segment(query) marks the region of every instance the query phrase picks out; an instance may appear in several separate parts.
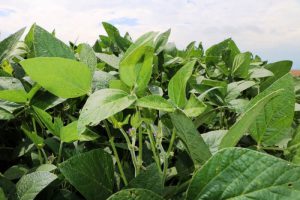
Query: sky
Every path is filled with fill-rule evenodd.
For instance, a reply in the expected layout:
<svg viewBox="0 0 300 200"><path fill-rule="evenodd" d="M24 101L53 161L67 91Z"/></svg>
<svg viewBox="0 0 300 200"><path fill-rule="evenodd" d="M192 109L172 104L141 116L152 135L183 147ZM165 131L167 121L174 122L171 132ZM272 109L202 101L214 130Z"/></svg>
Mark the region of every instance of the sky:
<svg viewBox="0 0 300 200"><path fill-rule="evenodd" d="M210 46L230 37L236 42L241 51L249 51L265 60L272 62L283 60L293 60L293 69L300 69L300 0L194 0L0 0L0 40L15 32L24 26L29 27L35 22L49 31L56 30L56 36L66 42L70 41L78 43L85 42L93 44L100 34L105 34L101 22L106 21L116 26L124 34L127 30L134 39L148 31L164 31L171 27L170 41L175 42L178 48L183 48L191 41L202 42L205 49Z"/></svg>

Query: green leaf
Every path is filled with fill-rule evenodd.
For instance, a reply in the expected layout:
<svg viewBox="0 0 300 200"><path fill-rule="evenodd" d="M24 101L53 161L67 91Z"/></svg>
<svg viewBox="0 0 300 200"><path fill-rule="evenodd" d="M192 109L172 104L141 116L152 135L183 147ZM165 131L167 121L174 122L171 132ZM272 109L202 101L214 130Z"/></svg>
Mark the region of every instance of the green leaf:
<svg viewBox="0 0 300 200"><path fill-rule="evenodd" d="M152 71L153 54L154 50L153 45L153 40L156 34L155 32L150 32L143 35L134 43L129 47L123 56L121 60L119 69L120 77L123 82L130 87L135 86L137 91L141 91L146 88L151 77Z"/></svg>
<svg viewBox="0 0 300 200"><path fill-rule="evenodd" d="M212 131L202 134L201 135L205 142L208 146L212 154L218 153L217 152L222 139L227 132L229 130L215 130L217 131Z"/></svg>
<svg viewBox="0 0 300 200"><path fill-rule="evenodd" d="M83 44L79 44L76 50L78 53L80 61L81 62L88 66L91 71L91 74L93 74L97 66L97 59L93 49L88 44L82 43Z"/></svg>
<svg viewBox="0 0 300 200"><path fill-rule="evenodd" d="M262 91L268 87L273 83L286 74L289 73L292 67L292 61L288 61L288 60L286 61L281 61L273 63L271 63L265 66L265 70L266 69L270 71L275 75L273 76L268 78L260 84L260 90Z"/></svg>
<svg viewBox="0 0 300 200"><path fill-rule="evenodd" d="M226 102L231 102L229 101L236 99L239 95L240 97L241 93L249 88L250 88L256 84L254 81L250 81L242 80L243 81L234 82L230 82L232 83L228 84L227 90L227 94L225 98Z"/></svg>
<svg viewBox="0 0 300 200"><path fill-rule="evenodd" d="M27 94L22 84L18 79L11 77L0 77L0 99L1 99L13 102L21 103L25 103L27 100Z"/></svg>
<svg viewBox="0 0 300 200"><path fill-rule="evenodd" d="M193 68L195 64L195 61L190 61L192 62L189 62L179 69L176 73L171 79L168 85L168 95L171 100L179 107L181 108L184 107L187 101L186 96L186 88L187 82L191 76L193 71Z"/></svg>
<svg viewBox="0 0 300 200"><path fill-rule="evenodd" d="M136 97L129 94L121 90L115 89L103 89L97 91L90 96L83 107L79 117L78 126L79 133L83 132L83 131L87 125L94 126L100 123L100 121L112 116L117 113L127 108L135 102Z"/></svg>
<svg viewBox="0 0 300 200"><path fill-rule="evenodd" d="M191 94L190 98L186 104L183 111L188 117L196 117L203 113L206 109L207 108L206 104L205 104L201 101L193 94Z"/></svg>
<svg viewBox="0 0 300 200"><path fill-rule="evenodd" d="M164 187L163 181L162 174L158 169L156 164L151 164L143 171L136 177L130 181L127 187L128 188L139 188L146 189L161 195Z"/></svg>
<svg viewBox="0 0 300 200"><path fill-rule="evenodd" d="M7 111L1 108L0 109L0 120L9 120L14 118L14 115Z"/></svg>
<svg viewBox="0 0 300 200"><path fill-rule="evenodd" d="M163 200L163 198L155 193L151 191L144 189L139 189L136 188L132 189L128 189L122 190L114 194L107 199L108 200Z"/></svg>
<svg viewBox="0 0 300 200"><path fill-rule="evenodd" d="M135 105L138 106L153 109L159 110L167 112L171 112L175 111L175 107L165 99L163 97L156 95L150 95L141 98L136 101Z"/></svg>
<svg viewBox="0 0 300 200"><path fill-rule="evenodd" d="M39 26L35 24L33 24L28 34L26 35L25 40L26 45L29 47L30 51L29 57L60 57L72 59L76 59L75 58L74 54L68 46L61 41L56 38L50 33L45 30Z"/></svg>
<svg viewBox="0 0 300 200"><path fill-rule="evenodd" d="M12 166L8 169L5 171L3 175L9 180L13 180L18 179L20 178L28 172L28 170L25 166L21 165L14 165Z"/></svg>
<svg viewBox="0 0 300 200"><path fill-rule="evenodd" d="M245 53L241 53L236 55L234 58L232 69L232 74L233 76L243 78L247 78L250 64L251 60L251 53L247 52Z"/></svg>
<svg viewBox="0 0 300 200"><path fill-rule="evenodd" d="M278 95L282 92L282 90L278 90L271 93L269 93L265 96L260 96L256 102L243 113L233 126L232 126L224 137L223 137L221 142L219 148L220 149L228 147L234 147L238 142L241 138L245 134L256 119L263 111L263 110L266 105L270 100Z"/></svg>
<svg viewBox="0 0 300 200"><path fill-rule="evenodd" d="M70 183L72 185L88 200L104 200L108 198L113 192L114 168L112 158L109 154L105 152L101 149L97 149L91 151L74 156L60 164L59 168L61 172Z"/></svg>
<svg viewBox="0 0 300 200"><path fill-rule="evenodd" d="M9 55L12 50L14 49L25 30L25 28L23 28L21 29L15 33L6 38L0 42L0 62Z"/></svg>
<svg viewBox="0 0 300 200"><path fill-rule="evenodd" d="M113 89L117 89L122 90L128 93L130 93L130 89L125 83L120 80L111 80L109 83L109 88Z"/></svg>
<svg viewBox="0 0 300 200"><path fill-rule="evenodd" d="M125 38L121 36L120 35L119 30L111 24L110 24L106 22L102 22L102 24L110 39L118 45L118 47L124 51L130 46L131 42Z"/></svg>
<svg viewBox="0 0 300 200"><path fill-rule="evenodd" d="M44 139L35 133L35 132L28 130L28 127L24 125L23 126L22 124L21 129L28 138L39 148L44 146Z"/></svg>
<svg viewBox="0 0 300 200"><path fill-rule="evenodd" d="M255 69L251 69L249 70L250 76L251 79L258 78L263 78L273 76L275 75L269 70L264 68L253 68Z"/></svg>
<svg viewBox="0 0 300 200"><path fill-rule="evenodd" d="M194 125L192 120L191 120L182 113L178 111L170 114L171 119L174 127L175 127L177 136L180 138L186 147L187 150L195 164L202 164L206 161L211 157L211 153L208 147L199 133Z"/></svg>
<svg viewBox="0 0 300 200"><path fill-rule="evenodd" d="M32 107L34 111L37 115L41 121L52 134L58 137L60 137L60 129L61 127L55 124L54 124L52 116L45 111L41 109L34 106L32 106Z"/></svg>
<svg viewBox="0 0 300 200"><path fill-rule="evenodd" d="M79 139L78 128L77 130L78 122L79 121L75 121L65 126L60 129L60 137L61 141L68 143L73 142Z"/></svg>
<svg viewBox="0 0 300 200"><path fill-rule="evenodd" d="M23 67L25 71L30 77L33 80L50 92L59 97L64 98L73 98L77 97L82 96L90 92L92 79L91 73L89 69L85 64L75 61L69 59L61 58L53 58L42 57L38 58L27 59L20 62Z"/></svg>
<svg viewBox="0 0 300 200"><path fill-rule="evenodd" d="M35 172L28 174L24 176L18 181L16 185L17 191L17 199L20 200L31 200L35 198L39 192L40 192L58 177L52 173L39 171L40 172Z"/></svg>
<svg viewBox="0 0 300 200"><path fill-rule="evenodd" d="M237 200L264 199L298 199L300 195L300 167L270 155L257 152L252 150L239 148L227 148L217 153L200 169L195 173L187 192L187 200L196 200L205 199L209 200L214 199L233 199Z"/></svg>
<svg viewBox="0 0 300 200"><path fill-rule="evenodd" d="M157 55L164 50L165 47L168 41L169 35L170 37L171 29L169 29L165 32L164 32L159 35L158 36L156 39L154 44L155 48L155 52Z"/></svg>
<svg viewBox="0 0 300 200"><path fill-rule="evenodd" d="M290 158L291 162L292 162L298 165L300 164L300 147L299 149L300 143L300 126L298 126L295 130L293 137L288 143L287 149L288 151L288 155Z"/></svg>
<svg viewBox="0 0 300 200"><path fill-rule="evenodd" d="M50 172L55 170L56 169L58 168L54 165L52 164L43 164L39 166L38 166L35 171L45 171Z"/></svg>
<svg viewBox="0 0 300 200"><path fill-rule="evenodd" d="M110 87L109 86L109 84L111 80L115 80L116 78L112 75L108 73L103 71L97 71L99 70L95 71L93 76L92 85L93 90L98 90L106 88Z"/></svg>
<svg viewBox="0 0 300 200"><path fill-rule="evenodd" d="M220 61L221 61L222 56L227 66L230 67L232 66L233 62L235 56L240 53L240 51L233 40L230 38L219 43L214 45L207 49L205 53L206 55L206 62L208 63L213 62L216 64ZM224 54L227 53L227 55L226 59L225 59Z"/></svg>
<svg viewBox="0 0 300 200"><path fill-rule="evenodd" d="M277 97L269 101L269 103L265 106L263 111L258 115L255 121L251 126L249 130L253 138L260 144L268 145L270 146L275 144L285 137L290 128L293 121L294 113L295 100L294 87L294 83L292 75L286 74L280 78L258 95L249 103L248 107L250 107L260 100L259 99L266 96L272 92L281 89L285 90Z"/></svg>
<svg viewBox="0 0 300 200"><path fill-rule="evenodd" d="M112 67L116 69L119 69L120 58L116 56L113 54L109 55L111 54L101 53L96 53L96 56L102 61Z"/></svg>

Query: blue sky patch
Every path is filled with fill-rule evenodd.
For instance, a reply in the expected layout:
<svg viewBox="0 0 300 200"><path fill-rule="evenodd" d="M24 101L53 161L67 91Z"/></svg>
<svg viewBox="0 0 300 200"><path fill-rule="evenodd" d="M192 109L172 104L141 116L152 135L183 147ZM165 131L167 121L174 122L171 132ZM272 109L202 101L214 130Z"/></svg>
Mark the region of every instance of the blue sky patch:
<svg viewBox="0 0 300 200"><path fill-rule="evenodd" d="M134 18L124 17L120 17L122 18L117 18L109 20L108 19L108 23L110 23L114 25L121 25L134 26L138 25L138 19Z"/></svg>
<svg viewBox="0 0 300 200"><path fill-rule="evenodd" d="M3 17L8 16L13 13L14 13L14 10L5 8L0 8L0 17Z"/></svg>

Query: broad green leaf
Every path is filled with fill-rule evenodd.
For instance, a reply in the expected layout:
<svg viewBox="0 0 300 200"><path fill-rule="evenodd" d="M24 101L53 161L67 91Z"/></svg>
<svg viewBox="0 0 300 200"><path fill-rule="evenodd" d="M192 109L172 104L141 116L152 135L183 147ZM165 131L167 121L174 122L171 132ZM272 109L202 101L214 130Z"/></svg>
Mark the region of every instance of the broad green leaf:
<svg viewBox="0 0 300 200"><path fill-rule="evenodd" d="M236 55L234 58L232 69L232 74L233 76L243 78L247 78L250 64L251 60L251 53L247 52L245 53L241 53Z"/></svg>
<svg viewBox="0 0 300 200"><path fill-rule="evenodd" d="M44 139L38 135L36 135L38 134L34 132L29 130L28 129L24 124L23 126L22 124L21 129L28 138L39 148L43 147L44 145Z"/></svg>
<svg viewBox="0 0 300 200"><path fill-rule="evenodd" d="M125 38L121 36L120 35L119 30L111 24L110 24L106 22L102 22L102 24L110 39L118 45L118 47L124 51L130 46L131 42Z"/></svg>
<svg viewBox="0 0 300 200"><path fill-rule="evenodd" d="M206 61L207 63L214 62L216 65L222 58L224 59L227 66L230 67L232 66L233 62L235 56L240 53L240 51L233 40L230 38L219 43L214 45L206 50L205 54L206 56Z"/></svg>
<svg viewBox="0 0 300 200"><path fill-rule="evenodd" d="M7 111L1 108L0 109L0 120L9 120L14 118L14 115Z"/></svg>
<svg viewBox="0 0 300 200"><path fill-rule="evenodd" d="M14 165L12 166L3 173L5 174L3 174L7 179L12 180L18 179L20 178L28 172L28 170L25 166L21 165Z"/></svg>
<svg viewBox="0 0 300 200"><path fill-rule="evenodd" d="M122 190L114 194L107 199L108 200L163 200L163 198L155 193L151 191L145 189L141 189L136 188L132 189L128 189Z"/></svg>
<svg viewBox="0 0 300 200"><path fill-rule="evenodd" d="M163 190L164 185L163 182L162 174L158 169L156 164L151 164L143 171L136 177L130 181L127 187L128 188L139 188L146 189L161 195Z"/></svg>
<svg viewBox="0 0 300 200"><path fill-rule="evenodd" d="M187 150L195 164L202 164L206 161L211 157L211 153L208 147L199 133L194 125L192 120L191 120L182 113L178 111L179 112L171 113L170 115L172 122L173 126L175 127L177 136L180 138L186 147Z"/></svg>
<svg viewBox="0 0 300 200"><path fill-rule="evenodd" d="M50 172L55 170L56 169L58 168L54 165L52 164L43 164L39 166L38 166L35 171L45 171Z"/></svg>
<svg viewBox="0 0 300 200"><path fill-rule="evenodd" d="M40 192L58 177L56 175L49 172L45 172L39 171L40 172L35 172L28 174L24 176L18 181L16 185L17 191L17 199L20 200L33 200L37 195Z"/></svg>
<svg viewBox="0 0 300 200"><path fill-rule="evenodd" d="M155 41L154 43L155 49L155 53L158 54L163 51L168 41L169 35L170 37L171 29L169 29L165 32L164 32L159 35L158 36Z"/></svg>
<svg viewBox="0 0 300 200"><path fill-rule="evenodd" d="M262 199L278 199L282 200L299 199L300 193L300 167L270 155L247 149L237 148L227 148L217 153L200 169L195 173L187 192L187 200L193 200L232 199L239 200Z"/></svg>
<svg viewBox="0 0 300 200"><path fill-rule="evenodd" d="M130 89L125 83L120 80L110 80L109 84L109 88L113 89L117 89L122 90L128 93L130 93Z"/></svg>
<svg viewBox="0 0 300 200"><path fill-rule="evenodd" d="M76 50L78 53L80 61L81 62L88 66L91 71L91 74L93 74L97 66L97 59L93 49L88 44L84 43L80 44L79 44Z"/></svg>
<svg viewBox="0 0 300 200"><path fill-rule="evenodd" d="M183 111L188 117L196 117L203 113L206 109L207 108L206 104L205 104L201 101L193 94L191 94L189 99L186 104Z"/></svg>
<svg viewBox="0 0 300 200"><path fill-rule="evenodd" d="M54 124L52 116L45 111L41 109L34 106L33 105L33 109L34 111L37 115L41 121L52 134L58 137L60 137L60 129L61 127L55 124Z"/></svg>
<svg viewBox="0 0 300 200"><path fill-rule="evenodd" d="M106 88L110 87L109 86L109 84L111 80L115 80L116 78L112 75L106 72L97 70L97 71L94 72L92 83L92 89L94 90L98 90Z"/></svg>
<svg viewBox="0 0 300 200"><path fill-rule="evenodd" d="M16 187L14 183L6 178L0 173L0 187L3 191L8 200L12 199L16 199ZM1 197L0 199L2 200Z"/></svg>
<svg viewBox="0 0 300 200"><path fill-rule="evenodd" d="M3 189L0 187L0 199L3 200L7 200L6 196Z"/></svg>
<svg viewBox="0 0 300 200"><path fill-rule="evenodd" d="M299 165L300 163L300 131L300 126L299 126L295 129L293 137L289 142L287 148L288 155L290 158L291 162L292 162Z"/></svg>
<svg viewBox="0 0 300 200"><path fill-rule="evenodd" d="M112 67L116 69L119 69L120 58L118 57L113 54L109 55L111 54L100 53L96 53L96 56L102 61Z"/></svg>
<svg viewBox="0 0 300 200"><path fill-rule="evenodd" d="M75 121L65 126L60 129L60 137L61 141L68 143L75 141L79 139L78 128L77 130L78 122L79 121Z"/></svg>
<svg viewBox="0 0 300 200"><path fill-rule="evenodd" d="M6 38L0 42L0 64L5 57L9 55L12 50L14 49L25 30L25 28L23 28L21 29L15 33Z"/></svg>
<svg viewBox="0 0 300 200"><path fill-rule="evenodd" d="M286 74L280 78L276 81L270 86L252 100L249 103L248 107L250 107L260 100L259 99L266 96L272 92L281 89L285 90L277 97L269 101L269 103L265 106L263 111L258 115L255 121L251 126L249 130L252 136L259 144L268 145L273 145L283 139L289 130L293 121L295 101L295 98L293 82L293 78L290 74Z"/></svg>
<svg viewBox="0 0 300 200"><path fill-rule="evenodd" d="M159 110L167 112L171 112L175 111L175 107L165 99L163 97L156 95L150 95L141 98L136 101L135 105L138 106L153 109Z"/></svg>
<svg viewBox="0 0 300 200"><path fill-rule="evenodd" d="M152 71L153 53L154 49L153 44L153 40L156 35L154 32L150 32L143 35L134 43L129 47L123 56L120 62L119 71L121 80L127 85L131 87L135 86L137 91L141 91L146 88L151 77Z"/></svg>
<svg viewBox="0 0 300 200"><path fill-rule="evenodd" d="M248 130L253 123L262 112L263 114L264 108L270 100L277 96L282 92L284 92L282 90L278 90L267 94L266 96L260 96L256 102L244 112L236 122L229 130L225 136L223 137L221 142L219 148L220 149L228 147L233 147L236 145L243 135L245 135ZM250 104L253 100L251 100L249 104Z"/></svg>
<svg viewBox="0 0 300 200"><path fill-rule="evenodd" d="M258 78L263 78L273 76L275 75L269 70L264 68L254 68L249 70L250 76L251 79Z"/></svg>
<svg viewBox="0 0 300 200"><path fill-rule="evenodd" d="M77 97L82 96L90 92L91 88L92 77L89 68L85 64L75 61L69 59L54 57L41 57L37 58L34 58L21 61L20 63L23 67L25 71L30 77L33 80L50 92L59 97L64 98L73 98Z"/></svg>
<svg viewBox="0 0 300 200"><path fill-rule="evenodd" d="M27 100L27 94L22 84L18 79L11 77L0 77L0 99L18 103L25 103Z"/></svg>
<svg viewBox="0 0 300 200"><path fill-rule="evenodd" d="M114 168L112 158L109 154L105 152L101 149L97 149L91 151L74 156L60 164L59 168L61 172L68 181L72 185L88 200L104 200L108 198L113 192Z"/></svg>
<svg viewBox="0 0 300 200"><path fill-rule="evenodd" d="M100 121L112 116L117 113L127 108L135 102L136 97L129 94L121 90L115 89L103 89L97 91L90 96L83 107L79 117L78 126L79 133L82 133L85 128L88 124L90 126L94 126L100 123Z"/></svg>
<svg viewBox="0 0 300 200"><path fill-rule="evenodd" d="M176 73L171 79L168 85L168 95L171 100L179 107L181 108L184 107L187 101L186 96L186 88L187 82L191 76L193 71L193 68L195 64L195 61L190 61L192 62L189 62L179 69Z"/></svg>
<svg viewBox="0 0 300 200"><path fill-rule="evenodd" d="M225 98L226 102L228 102L235 99L239 96L240 96L243 91L248 89L249 88L250 88L256 84L254 81L250 81L242 80L243 81L233 82L229 83L227 87L227 94Z"/></svg>
<svg viewBox="0 0 300 200"><path fill-rule="evenodd" d="M202 134L201 135L203 139L208 146L212 154L213 154L217 153L219 145L220 145L222 139L227 132L229 130L215 130L217 131L212 131Z"/></svg>
<svg viewBox="0 0 300 200"><path fill-rule="evenodd" d="M270 71L275 75L273 76L268 78L260 84L260 90L262 91L266 89L268 87L274 82L278 80L280 78L286 74L289 73L292 67L292 61L288 61L289 60L285 61L281 61L273 63L271 63L265 66L265 70L266 69Z"/></svg>
<svg viewBox="0 0 300 200"><path fill-rule="evenodd" d="M67 100L66 99L60 98L46 91L41 91L41 90L37 92L30 101L30 104L43 110L47 110L54 107L63 102Z"/></svg>
<svg viewBox="0 0 300 200"><path fill-rule="evenodd" d="M29 32L26 36L25 38L25 42L29 48L30 52L29 57L60 57L72 59L76 59L75 58L74 54L68 46L61 41L56 38L50 33L45 30L39 26L35 24L33 24ZM70 74L72 73L67 73Z"/></svg>

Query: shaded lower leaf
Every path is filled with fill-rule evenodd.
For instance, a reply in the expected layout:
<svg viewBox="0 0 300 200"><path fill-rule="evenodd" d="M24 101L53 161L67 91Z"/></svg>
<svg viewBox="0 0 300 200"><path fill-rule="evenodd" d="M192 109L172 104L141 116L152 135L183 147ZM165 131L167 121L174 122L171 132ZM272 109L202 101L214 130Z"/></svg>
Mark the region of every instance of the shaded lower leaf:
<svg viewBox="0 0 300 200"><path fill-rule="evenodd" d="M143 189L139 189L135 188L134 189L130 189L122 190L109 197L107 200L163 200L163 198L155 193L151 191Z"/></svg>
<svg viewBox="0 0 300 200"><path fill-rule="evenodd" d="M158 169L156 164L152 164L149 166L136 177L134 179L130 181L127 187L128 188L140 188L150 190L158 194L162 194L162 191L164 186L162 176L162 174Z"/></svg>
<svg viewBox="0 0 300 200"><path fill-rule="evenodd" d="M195 164L201 164L208 160L211 156L211 153L208 147L194 125L191 119L190 119L182 113L180 111L170 114L171 119L174 127L175 127L177 136L182 140Z"/></svg>
<svg viewBox="0 0 300 200"><path fill-rule="evenodd" d="M70 183L88 200L100 200L105 199L112 194L113 186L114 169L112 159L110 155L100 149L96 149L91 151L74 156L60 164L59 168L61 172Z"/></svg>
<svg viewBox="0 0 300 200"><path fill-rule="evenodd" d="M34 172L26 175L21 178L18 182L16 186L17 190L17 199L20 200L31 200L35 198L37 194L43 190L46 187L53 181L58 177L54 174L48 172L42 171L38 171L40 172Z"/></svg>
<svg viewBox="0 0 300 200"><path fill-rule="evenodd" d="M248 200L253 199L299 199L300 193L300 167L272 156L248 149L236 148L227 148L217 153L199 170L195 174L189 187L187 194L187 200L222 199Z"/></svg>

